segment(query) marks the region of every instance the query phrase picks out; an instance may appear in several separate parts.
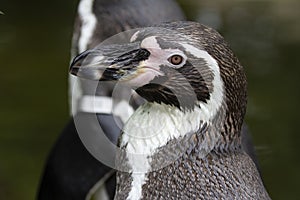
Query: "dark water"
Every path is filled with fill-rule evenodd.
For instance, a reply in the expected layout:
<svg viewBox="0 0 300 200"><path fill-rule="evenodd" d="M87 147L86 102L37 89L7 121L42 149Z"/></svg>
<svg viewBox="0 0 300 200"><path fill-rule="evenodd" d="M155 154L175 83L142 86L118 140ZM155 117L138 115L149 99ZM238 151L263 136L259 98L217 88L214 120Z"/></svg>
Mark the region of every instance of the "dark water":
<svg viewBox="0 0 300 200"><path fill-rule="evenodd" d="M0 0L0 10L6 14L0 16L0 103L0 199L33 199L46 155L54 141L68 119L67 92L67 72L74 14L76 9L76 2L55 0L51 1L22 1ZM181 3L190 19L194 19L218 29L230 44L247 71L249 97L248 108L246 120L250 127L256 145L265 183L270 194L273 199L299 199L300 193L298 182L300 178L300 134L298 130L300 93L299 84L300 71L299 67L300 47L300 2L296 0L292 1L267 0L255 1L202 1L182 0Z"/></svg>

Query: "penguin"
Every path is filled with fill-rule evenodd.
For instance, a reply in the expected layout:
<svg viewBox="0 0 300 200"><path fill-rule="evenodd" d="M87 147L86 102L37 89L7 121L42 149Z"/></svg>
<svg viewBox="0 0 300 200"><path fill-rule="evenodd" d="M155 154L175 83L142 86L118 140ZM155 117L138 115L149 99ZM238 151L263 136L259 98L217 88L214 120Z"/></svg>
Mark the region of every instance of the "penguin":
<svg viewBox="0 0 300 200"><path fill-rule="evenodd" d="M222 36L215 30L196 22L181 21L166 23L140 29L133 34L129 40L121 44L112 44L102 45L78 55L71 64L70 73L80 78L103 82L117 82L129 86L147 101L136 110L125 124L119 137L116 160L117 176L117 187L114 199L129 199L133 200L144 199L270 199L256 165L242 146L242 128L246 111L247 99L247 83L245 74L242 66Z"/></svg>
<svg viewBox="0 0 300 200"><path fill-rule="evenodd" d="M136 100L130 104L120 104L121 108L118 116L114 116L111 109L107 109L108 105L111 101L112 84L107 84L97 92L97 97L93 94L90 88L92 82L78 80L74 77L70 77L70 100L70 105L73 104L72 110L73 115L60 135L53 147L46 162L44 171L42 175L37 193L37 199L42 200L79 199L77 200L96 198L96 193L100 193L98 198L103 199L113 199L115 188L115 173L109 167L97 160L85 146L81 140L76 124L83 124L87 127L91 127L87 131L92 135L98 134L98 129L93 129L92 127L99 124L104 132L111 142L116 144L123 123L140 103ZM184 15L177 3L172 0L156 1L158 0L80 0L78 7L78 12L75 21L72 43L71 58L89 48L93 48L108 37L128 29L147 26L163 22L185 19ZM96 110L88 106L95 102L95 98L98 106ZM131 93L130 89L123 93ZM98 184L104 182L105 184Z"/></svg>

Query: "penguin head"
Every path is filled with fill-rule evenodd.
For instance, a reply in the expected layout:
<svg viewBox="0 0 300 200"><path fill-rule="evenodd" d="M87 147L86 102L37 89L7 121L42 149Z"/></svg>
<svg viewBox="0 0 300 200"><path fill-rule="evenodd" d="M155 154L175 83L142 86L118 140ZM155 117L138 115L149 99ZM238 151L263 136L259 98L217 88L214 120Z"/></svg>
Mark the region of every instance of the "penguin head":
<svg viewBox="0 0 300 200"><path fill-rule="evenodd" d="M199 107L205 109L209 114L211 118L215 116L220 109L224 109L227 114L227 118L238 118L234 125L240 129L245 112L246 104L246 78L241 65L221 35L214 30L210 28L195 22L173 22L140 29L133 34L128 42L120 44L116 44L102 45L94 49L86 51L74 58L69 71L74 75L87 79L99 81L118 81L131 87L140 95L148 101L166 105L176 107L184 112Z"/></svg>

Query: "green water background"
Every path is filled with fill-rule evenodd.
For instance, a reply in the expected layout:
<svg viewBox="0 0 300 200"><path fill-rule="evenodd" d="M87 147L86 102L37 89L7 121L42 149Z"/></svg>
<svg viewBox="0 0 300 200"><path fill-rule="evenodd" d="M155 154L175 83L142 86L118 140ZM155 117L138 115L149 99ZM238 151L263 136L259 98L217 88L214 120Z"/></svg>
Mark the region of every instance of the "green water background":
<svg viewBox="0 0 300 200"><path fill-rule="evenodd" d="M0 10L6 14L0 16L0 158L0 199L16 199L29 200L34 199L40 176L48 152L69 118L67 99L67 77L70 54L70 48L74 17L76 11L77 1L72 1L0 0ZM245 68L248 79L249 100L246 120L249 125L257 149L265 184L270 194L273 199L300 199L300 191L298 181L300 177L300 134L299 130L300 72L299 66L300 52L300 1L294 0L262 0L258 1L247 0L209 1L180 0L181 4L189 18L217 28L227 40Z"/></svg>

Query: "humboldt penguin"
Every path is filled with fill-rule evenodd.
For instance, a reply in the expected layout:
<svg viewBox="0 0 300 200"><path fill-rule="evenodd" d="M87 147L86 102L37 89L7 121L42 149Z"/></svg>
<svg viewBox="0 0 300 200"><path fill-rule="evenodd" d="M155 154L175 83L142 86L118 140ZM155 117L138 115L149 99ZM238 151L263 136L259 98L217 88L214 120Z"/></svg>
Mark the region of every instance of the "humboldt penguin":
<svg viewBox="0 0 300 200"><path fill-rule="evenodd" d="M115 199L130 199L134 200L143 199L270 199L254 162L242 147L241 133L247 102L247 83L243 68L222 36L213 29L195 22L171 22L141 29L132 34L130 40L122 44L106 44L87 51L77 56L73 61L70 68L71 74L86 79L90 79L98 81L114 81L131 87L148 102L138 108L125 124L120 135L118 144L119 150L116 157L117 179L117 186Z"/></svg>

